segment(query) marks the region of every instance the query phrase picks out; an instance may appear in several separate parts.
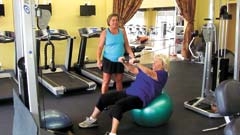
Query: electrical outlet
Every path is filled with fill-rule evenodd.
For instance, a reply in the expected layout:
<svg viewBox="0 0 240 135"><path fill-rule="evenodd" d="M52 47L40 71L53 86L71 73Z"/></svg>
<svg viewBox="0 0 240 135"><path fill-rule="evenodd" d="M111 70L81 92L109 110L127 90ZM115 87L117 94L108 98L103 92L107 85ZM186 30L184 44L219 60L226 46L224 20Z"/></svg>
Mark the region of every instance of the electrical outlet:
<svg viewBox="0 0 240 135"><path fill-rule="evenodd" d="M87 57L86 55L84 61L87 62L89 61L88 55Z"/></svg>
<svg viewBox="0 0 240 135"><path fill-rule="evenodd" d="M3 72L2 63L0 61L0 72Z"/></svg>

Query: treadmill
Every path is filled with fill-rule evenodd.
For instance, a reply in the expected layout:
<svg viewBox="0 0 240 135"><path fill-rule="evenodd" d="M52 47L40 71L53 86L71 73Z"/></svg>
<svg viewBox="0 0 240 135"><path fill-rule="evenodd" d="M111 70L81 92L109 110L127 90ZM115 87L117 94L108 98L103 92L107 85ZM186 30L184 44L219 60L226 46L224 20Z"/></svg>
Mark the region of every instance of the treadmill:
<svg viewBox="0 0 240 135"><path fill-rule="evenodd" d="M14 71L10 70L6 70L0 69L0 100L7 100L12 99L13 95L12 96L13 90L13 88L17 88L18 87L17 80L16 80ZM5 44L14 42L14 32L8 31L0 31L0 44L5 45Z"/></svg>
<svg viewBox="0 0 240 135"><path fill-rule="evenodd" d="M88 27L86 28L81 28L78 30L81 38L80 46L79 50L78 59L77 63L74 64L75 69L78 74L81 74L98 83L98 84L102 84L102 77L103 79L102 71L97 67L96 63L86 63L84 62L85 56L86 51L87 41L89 38L97 38L101 35L100 34L104 28L96 27ZM124 73L123 79L123 83L129 83L133 81L134 79L135 78L126 73ZM113 87L115 82L114 79L111 79L109 85L109 87Z"/></svg>
<svg viewBox="0 0 240 135"><path fill-rule="evenodd" d="M73 43L74 38L69 36L66 30L59 29L57 30L47 30L47 32L43 30L40 30L36 31L37 41L37 54L38 66L39 68L40 48L40 41L47 41L45 45L46 49L46 45L52 45L52 50L54 50L54 46L51 41L52 40L56 41L67 40L67 45L66 54L65 65L57 67L53 71L53 67L49 68L46 67L47 56L45 56L45 67L40 69L41 70L38 77L39 82L49 90L56 96L60 96L68 92L79 91L83 90L88 91L96 90L96 88L97 84L94 82L82 76L70 71L71 65ZM52 61L52 65L54 62L54 53L52 53ZM45 55L47 54L45 49Z"/></svg>

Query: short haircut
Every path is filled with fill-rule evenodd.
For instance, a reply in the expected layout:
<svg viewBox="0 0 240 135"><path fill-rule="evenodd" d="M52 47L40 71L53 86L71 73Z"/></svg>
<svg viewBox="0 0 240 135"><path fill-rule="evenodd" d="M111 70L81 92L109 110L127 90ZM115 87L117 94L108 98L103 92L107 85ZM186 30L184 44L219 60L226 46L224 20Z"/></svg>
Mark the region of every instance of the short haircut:
<svg viewBox="0 0 240 135"><path fill-rule="evenodd" d="M119 21L119 15L117 13L113 13L109 15L107 19L107 25L110 26L110 21L112 17L117 17Z"/></svg>
<svg viewBox="0 0 240 135"><path fill-rule="evenodd" d="M153 57L161 60L162 60L163 64L163 67L165 71L168 71L169 69L169 63L170 65L169 57L165 55L161 54L157 54Z"/></svg>

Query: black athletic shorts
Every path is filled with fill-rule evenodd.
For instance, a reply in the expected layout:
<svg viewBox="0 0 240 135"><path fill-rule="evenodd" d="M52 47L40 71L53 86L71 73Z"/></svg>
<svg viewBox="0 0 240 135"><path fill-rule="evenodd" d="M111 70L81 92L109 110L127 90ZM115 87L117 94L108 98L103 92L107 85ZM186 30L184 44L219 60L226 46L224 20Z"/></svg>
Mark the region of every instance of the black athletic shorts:
<svg viewBox="0 0 240 135"><path fill-rule="evenodd" d="M102 69L104 73L114 74L115 73L123 73L124 71L124 67L122 63L118 62L113 62L109 60L108 59L103 57L102 63L103 65Z"/></svg>

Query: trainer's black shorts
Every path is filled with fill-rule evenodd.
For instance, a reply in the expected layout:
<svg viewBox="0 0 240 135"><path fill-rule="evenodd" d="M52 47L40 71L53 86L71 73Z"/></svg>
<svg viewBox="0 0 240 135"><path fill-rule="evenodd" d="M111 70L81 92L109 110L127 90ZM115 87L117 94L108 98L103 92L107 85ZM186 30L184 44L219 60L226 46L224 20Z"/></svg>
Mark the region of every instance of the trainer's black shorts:
<svg viewBox="0 0 240 135"><path fill-rule="evenodd" d="M124 71L124 67L122 63L118 62L113 62L109 60L108 59L103 57L102 63L103 61L103 65L102 69L104 73L114 74L115 73L123 73Z"/></svg>

